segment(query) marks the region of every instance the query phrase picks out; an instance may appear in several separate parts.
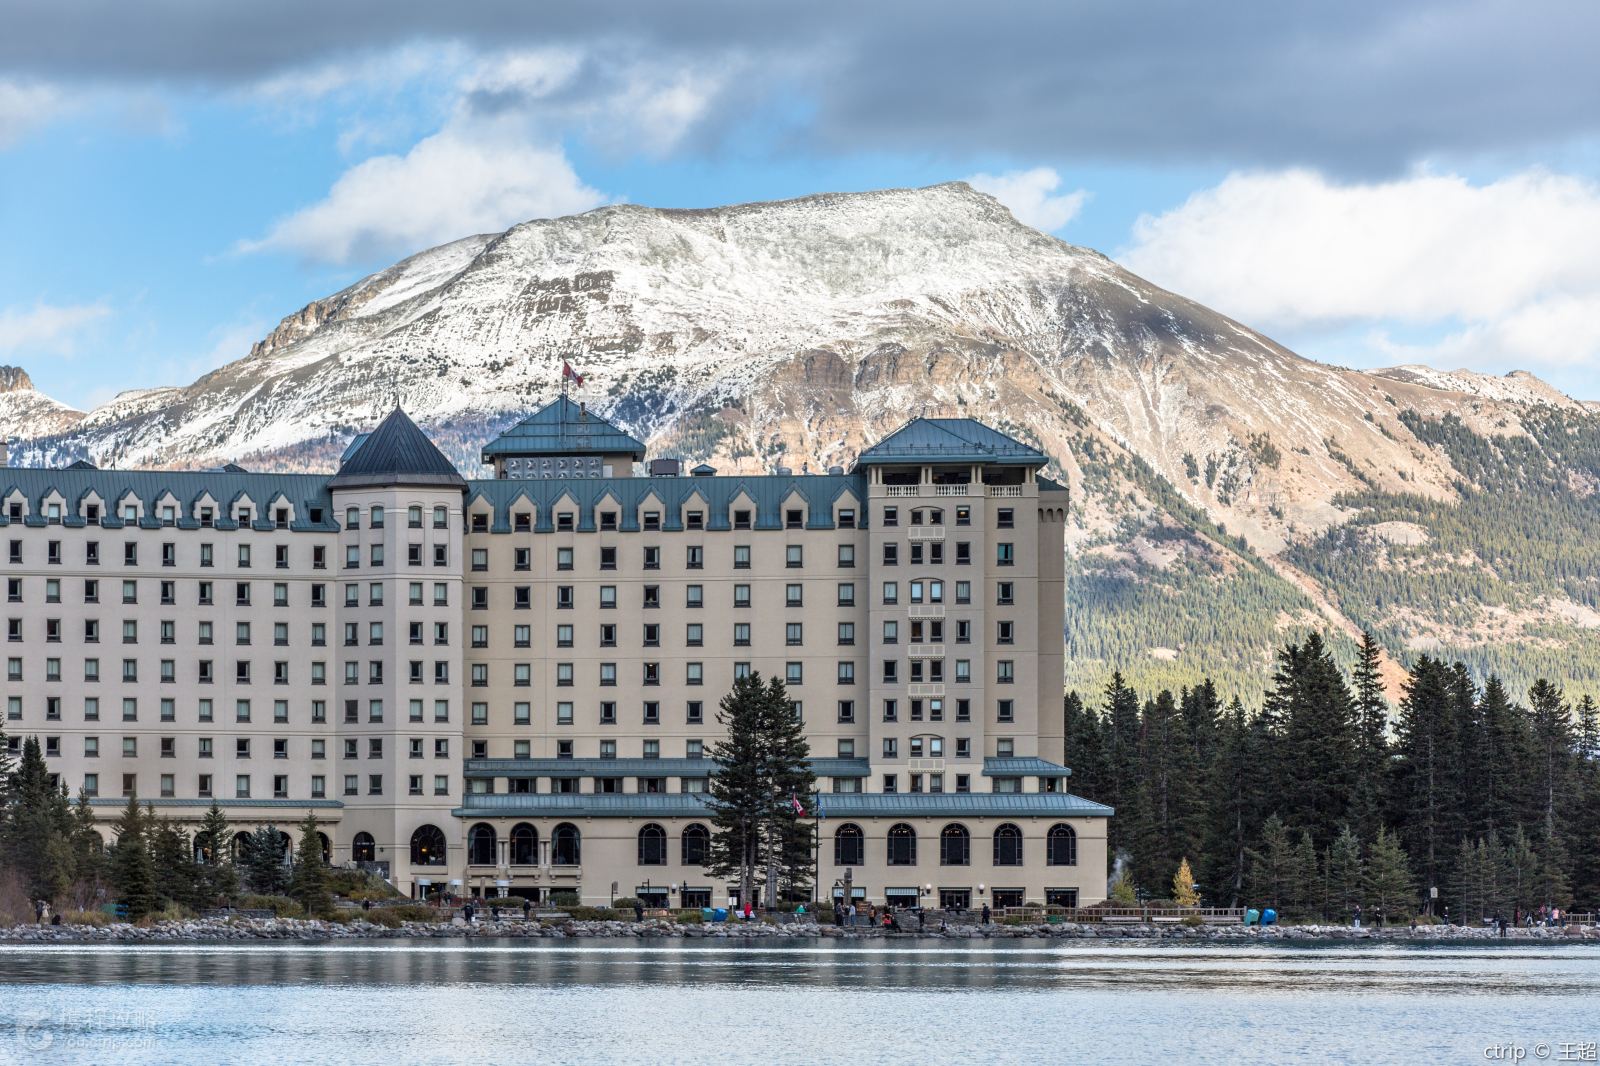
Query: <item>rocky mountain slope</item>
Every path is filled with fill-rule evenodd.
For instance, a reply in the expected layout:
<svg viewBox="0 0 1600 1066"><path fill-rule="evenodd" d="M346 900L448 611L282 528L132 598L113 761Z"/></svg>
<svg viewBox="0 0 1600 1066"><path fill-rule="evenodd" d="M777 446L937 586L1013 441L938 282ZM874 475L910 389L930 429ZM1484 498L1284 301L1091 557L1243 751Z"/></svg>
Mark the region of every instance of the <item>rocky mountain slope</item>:
<svg viewBox="0 0 1600 1066"><path fill-rule="evenodd" d="M663 453L708 460L726 470L847 463L861 446L917 414L970 414L1043 446L1073 490L1074 678L1091 684L1114 664L1140 675L1186 677L1211 666L1242 683L1261 676L1272 644L1292 626L1376 627L1399 656L1423 647L1475 657L1491 639L1594 646L1600 592L1586 586L1509 591L1521 629L1475 614L1362 602L1295 554L1374 515L1386 498L1415 500L1450 511L1473 490L1457 456L1417 427L1447 423L1487 441L1551 432L1552 418L1592 432L1595 415L1527 374L1500 378L1415 367L1365 373L1315 363L1200 305L1155 287L1106 258L1023 227L996 200L958 184L689 211L621 205L470 238L421 253L289 316L245 357L186 386L127 393L86 415L0 398L0 429L25 438L22 458L51 463L85 456L103 465L240 463L328 469L348 438L399 396L471 476L480 442L552 393L563 357L590 375L591 402ZM1406 521L1362 535L1387 549L1376 565L1418 572L1434 566L1426 524ZM1574 469L1566 490L1584 516L1594 515L1594 479ZM1487 652L1474 663L1501 668Z"/></svg>

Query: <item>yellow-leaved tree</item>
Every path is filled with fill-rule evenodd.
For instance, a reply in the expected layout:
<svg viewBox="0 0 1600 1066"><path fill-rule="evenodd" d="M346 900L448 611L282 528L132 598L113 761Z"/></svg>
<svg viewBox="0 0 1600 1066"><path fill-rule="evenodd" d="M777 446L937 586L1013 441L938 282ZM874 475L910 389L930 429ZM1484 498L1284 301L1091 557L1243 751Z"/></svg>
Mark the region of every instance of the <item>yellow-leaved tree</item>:
<svg viewBox="0 0 1600 1066"><path fill-rule="evenodd" d="M1185 856L1181 861L1172 883L1172 898L1178 905L1186 907L1197 907L1200 901L1196 888L1194 878L1188 861Z"/></svg>

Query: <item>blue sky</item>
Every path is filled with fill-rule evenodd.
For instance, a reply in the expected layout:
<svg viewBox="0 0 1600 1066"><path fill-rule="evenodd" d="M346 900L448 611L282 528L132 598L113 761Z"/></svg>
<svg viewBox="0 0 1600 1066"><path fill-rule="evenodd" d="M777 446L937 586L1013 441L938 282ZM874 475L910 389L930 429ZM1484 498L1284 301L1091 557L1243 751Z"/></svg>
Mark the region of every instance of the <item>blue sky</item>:
<svg viewBox="0 0 1600 1066"><path fill-rule="evenodd" d="M1600 28L1594 4L1351 3L1311 13L1264 3L997 5L976 25L967 7L889 2L869 8L824 2L805 9L689 2L671 10L602 1L577 14L473 3L449 13L408 2L218 11L177 0L73 7L12 0L0 46L0 362L25 366L41 390L80 408L126 389L185 383L239 356L286 314L412 252L459 236L620 201L692 207L966 178L996 194L1028 223L1112 255L1158 283L1217 307L1311 357L1362 367L1413 361L1499 373L1527 368L1582 399L1600 395L1600 87L1587 46Z"/></svg>

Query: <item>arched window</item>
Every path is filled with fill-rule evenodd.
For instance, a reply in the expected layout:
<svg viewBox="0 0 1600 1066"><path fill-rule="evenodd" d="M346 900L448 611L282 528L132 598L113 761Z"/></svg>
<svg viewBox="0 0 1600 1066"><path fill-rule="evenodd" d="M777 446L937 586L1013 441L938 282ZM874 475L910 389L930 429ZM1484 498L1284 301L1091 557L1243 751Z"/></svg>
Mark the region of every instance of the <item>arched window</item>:
<svg viewBox="0 0 1600 1066"><path fill-rule="evenodd" d="M385 513L383 505L373 505L370 509L370 524L373 529L383 528L385 524Z"/></svg>
<svg viewBox="0 0 1600 1066"><path fill-rule="evenodd" d="M442 529L447 528L448 522L448 512L446 507L442 505L436 505L433 509L433 527L436 529Z"/></svg>
<svg viewBox="0 0 1600 1066"><path fill-rule="evenodd" d="M350 506L346 508L345 523L345 528L349 530L360 529L360 508L356 506Z"/></svg>
<svg viewBox="0 0 1600 1066"><path fill-rule="evenodd" d="M248 853L251 837L250 833L241 831L236 833L232 840L232 861L236 863L242 862Z"/></svg>
<svg viewBox="0 0 1600 1066"><path fill-rule="evenodd" d="M422 528L423 524L423 511L421 506L417 504L413 504L408 506L408 528Z"/></svg>
<svg viewBox="0 0 1600 1066"><path fill-rule="evenodd" d="M667 835L662 827L652 823L640 828L638 835L638 865L645 866L667 865Z"/></svg>
<svg viewBox="0 0 1600 1066"><path fill-rule="evenodd" d="M529 823L520 823L512 828L509 838L510 856L510 865L535 866L538 860L538 831Z"/></svg>
<svg viewBox="0 0 1600 1066"><path fill-rule="evenodd" d="M1022 835L1018 826L1008 823L997 827L994 833L993 862L995 866L1023 866L1022 847Z"/></svg>
<svg viewBox="0 0 1600 1066"><path fill-rule="evenodd" d="M477 823L468 831L468 865L496 865L498 860L497 851L497 835L493 827L486 823Z"/></svg>
<svg viewBox="0 0 1600 1066"><path fill-rule="evenodd" d="M577 827L569 823L563 823L555 827L552 834L551 847L552 854L551 863L557 866L574 866L581 865L581 836Z"/></svg>
<svg viewBox="0 0 1600 1066"><path fill-rule="evenodd" d="M1059 823L1050 828L1047 835L1047 866L1073 866L1077 864L1076 832L1070 825Z"/></svg>
<svg viewBox="0 0 1600 1066"><path fill-rule="evenodd" d="M319 839L320 851L321 859L324 865L330 864L332 857L332 844L330 839L326 834L319 831L317 835Z"/></svg>
<svg viewBox="0 0 1600 1066"><path fill-rule="evenodd" d="M864 865L864 837L861 829L856 825L847 823L839 827L835 833L835 865L851 867Z"/></svg>
<svg viewBox="0 0 1600 1066"><path fill-rule="evenodd" d="M376 853L375 840L372 834L363 831L356 834L352 841L352 859L356 862L374 862Z"/></svg>
<svg viewBox="0 0 1600 1066"><path fill-rule="evenodd" d="M410 842L410 861L412 866L444 866L446 862L446 847L444 835L435 825L425 824L413 832Z"/></svg>
<svg viewBox="0 0 1600 1066"><path fill-rule="evenodd" d="M916 865L916 831L907 823L897 823L888 830L888 865L894 866L903 865Z"/></svg>
<svg viewBox="0 0 1600 1066"><path fill-rule="evenodd" d="M952 823L943 828L940 838L940 863L944 866L966 866L970 864L970 834L964 826Z"/></svg>
<svg viewBox="0 0 1600 1066"><path fill-rule="evenodd" d="M696 823L688 826L681 833L682 866L690 867L704 867L708 860L710 843L710 833L704 825Z"/></svg>

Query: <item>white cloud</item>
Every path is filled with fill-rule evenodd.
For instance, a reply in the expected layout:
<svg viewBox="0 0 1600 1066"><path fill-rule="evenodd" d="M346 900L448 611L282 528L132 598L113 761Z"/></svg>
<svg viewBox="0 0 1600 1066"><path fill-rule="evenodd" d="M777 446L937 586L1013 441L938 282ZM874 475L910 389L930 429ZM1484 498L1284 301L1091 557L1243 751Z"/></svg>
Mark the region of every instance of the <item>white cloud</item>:
<svg viewBox="0 0 1600 1066"><path fill-rule="evenodd" d="M30 309L13 307L0 310L0 351L45 350L57 355L71 355L82 332L95 322L109 315L111 309L102 303L71 305L55 305L37 303Z"/></svg>
<svg viewBox="0 0 1600 1066"><path fill-rule="evenodd" d="M560 148L527 143L512 130L488 130L477 125L452 125L414 145L405 155L387 154L368 159L345 172L334 184L325 199L281 220L262 240L241 242L240 251L290 250L312 259L339 263L379 255L402 255L477 233L500 231L522 220L581 212L605 203L606 197L581 182Z"/></svg>
<svg viewBox="0 0 1600 1066"><path fill-rule="evenodd" d="M1037 167L1028 170L1012 171L997 175L978 173L966 179L971 186L1000 200L1020 221L1044 232L1053 232L1062 228L1078 214L1089 195L1083 190L1057 194L1062 178L1052 167Z"/></svg>
<svg viewBox="0 0 1600 1066"><path fill-rule="evenodd" d="M1294 171L1235 174L1168 213L1138 219L1132 246L1120 257L1132 270L1269 332L1371 325L1375 347L1392 355L1483 366L1513 362L1560 366L1600 359L1600 234L1600 185L1576 177L1532 169L1481 185L1453 175L1423 173L1391 182L1337 185L1317 173ZM1443 338L1425 345L1391 343L1387 334L1400 325L1437 331Z"/></svg>
<svg viewBox="0 0 1600 1066"><path fill-rule="evenodd" d="M46 124L70 109L71 105L65 94L58 88L40 83L0 80L0 148L8 147L29 132Z"/></svg>

